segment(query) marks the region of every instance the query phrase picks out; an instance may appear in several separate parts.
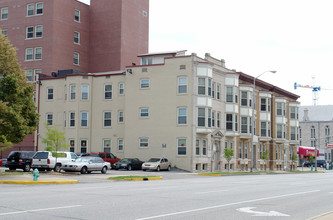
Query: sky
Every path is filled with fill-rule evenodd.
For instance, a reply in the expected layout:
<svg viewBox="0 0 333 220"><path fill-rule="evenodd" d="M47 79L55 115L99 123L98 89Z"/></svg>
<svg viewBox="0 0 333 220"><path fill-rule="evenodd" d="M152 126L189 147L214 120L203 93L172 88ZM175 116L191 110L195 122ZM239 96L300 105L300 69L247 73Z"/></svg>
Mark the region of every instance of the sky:
<svg viewBox="0 0 333 220"><path fill-rule="evenodd" d="M256 77L268 70L276 70L275 74L267 72L258 78L300 96L298 100L303 105L313 105L312 89L298 87L295 91L294 83L313 86L320 86L322 90L318 94L317 105L333 105L333 30L332 25L333 15L331 11L333 2L330 0L205 0L150 0L149 17L149 52L158 52L178 50L187 50L187 54L195 53L200 57L204 58L205 52L218 59L225 59L226 67ZM79 0L88 4L90 0Z"/></svg>

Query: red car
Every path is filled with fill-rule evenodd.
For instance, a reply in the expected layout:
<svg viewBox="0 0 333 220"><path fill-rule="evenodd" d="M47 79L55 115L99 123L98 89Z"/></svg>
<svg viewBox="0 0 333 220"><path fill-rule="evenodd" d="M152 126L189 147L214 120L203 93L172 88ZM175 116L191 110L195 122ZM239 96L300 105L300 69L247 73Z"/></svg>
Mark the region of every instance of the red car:
<svg viewBox="0 0 333 220"><path fill-rule="evenodd" d="M101 157L105 162L109 162L111 165L112 168L113 164L121 160L119 159L121 158L118 158L114 155L112 153L106 152L92 152L90 153L85 153L81 155L82 157L86 156L90 156Z"/></svg>

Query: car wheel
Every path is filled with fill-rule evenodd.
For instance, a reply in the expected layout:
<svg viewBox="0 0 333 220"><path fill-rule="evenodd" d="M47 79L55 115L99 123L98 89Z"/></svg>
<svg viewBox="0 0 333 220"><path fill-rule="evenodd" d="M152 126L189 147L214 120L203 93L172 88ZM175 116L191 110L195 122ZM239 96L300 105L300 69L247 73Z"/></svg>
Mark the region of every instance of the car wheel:
<svg viewBox="0 0 333 220"><path fill-rule="evenodd" d="M61 169L59 168L61 167L60 164L56 164L54 168L55 173L56 172L60 172Z"/></svg>
<svg viewBox="0 0 333 220"><path fill-rule="evenodd" d="M146 169L141 169L144 171L146 171Z"/></svg>
<svg viewBox="0 0 333 220"><path fill-rule="evenodd" d="M30 164L25 164L24 169L23 168L24 172L29 172L31 168Z"/></svg>
<svg viewBox="0 0 333 220"><path fill-rule="evenodd" d="M106 174L107 170L107 168L108 167L104 166L101 171L101 173Z"/></svg>
<svg viewBox="0 0 333 220"><path fill-rule="evenodd" d="M160 172L160 166L158 166L156 170L158 172Z"/></svg>
<svg viewBox="0 0 333 220"><path fill-rule="evenodd" d="M80 172L82 173L80 174L86 174L87 172L87 167L83 166L85 167L82 167Z"/></svg>
<svg viewBox="0 0 333 220"><path fill-rule="evenodd" d="M88 175L89 174L93 171L87 171Z"/></svg>
<svg viewBox="0 0 333 220"><path fill-rule="evenodd" d="M118 168L115 168L115 170L118 170Z"/></svg>
<svg viewBox="0 0 333 220"><path fill-rule="evenodd" d="M171 166L168 166L168 169L166 170L170 171L171 170Z"/></svg>
<svg viewBox="0 0 333 220"><path fill-rule="evenodd" d="M9 170L16 170L16 168L14 167L9 167Z"/></svg>
<svg viewBox="0 0 333 220"><path fill-rule="evenodd" d="M131 164L130 166L129 164L127 169L130 171L132 170Z"/></svg>

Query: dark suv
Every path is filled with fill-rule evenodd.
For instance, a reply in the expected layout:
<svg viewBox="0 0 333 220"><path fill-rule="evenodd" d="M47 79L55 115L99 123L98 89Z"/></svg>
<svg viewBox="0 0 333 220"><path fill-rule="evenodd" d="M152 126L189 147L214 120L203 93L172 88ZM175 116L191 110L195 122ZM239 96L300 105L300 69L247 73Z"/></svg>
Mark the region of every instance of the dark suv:
<svg viewBox="0 0 333 220"><path fill-rule="evenodd" d="M29 172L31 168L32 158L34 156L35 152L33 151L12 151L8 156L6 165L9 169L10 170L23 169L24 172Z"/></svg>

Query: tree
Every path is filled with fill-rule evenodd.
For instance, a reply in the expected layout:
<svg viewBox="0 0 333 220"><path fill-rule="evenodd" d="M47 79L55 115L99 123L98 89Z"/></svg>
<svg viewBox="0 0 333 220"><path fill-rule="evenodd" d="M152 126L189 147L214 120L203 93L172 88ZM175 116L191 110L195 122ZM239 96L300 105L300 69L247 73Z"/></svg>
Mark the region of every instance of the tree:
<svg viewBox="0 0 333 220"><path fill-rule="evenodd" d="M234 153L232 149L231 148L229 149L230 148L225 148L223 153L225 158L226 158L226 159L228 163L228 171L229 173L230 165L230 161L234 155Z"/></svg>
<svg viewBox="0 0 333 220"><path fill-rule="evenodd" d="M291 164L291 169L292 171L292 167L296 164L298 158L297 155L293 154L291 157L292 165Z"/></svg>
<svg viewBox="0 0 333 220"><path fill-rule="evenodd" d="M62 150L68 150L70 146L66 141L65 134L65 132L61 131L56 128L56 125L54 125L54 128L46 124L45 126L47 131L46 130L45 138L42 138L42 142L47 144L47 146L45 149L46 151L50 151L55 152Z"/></svg>
<svg viewBox="0 0 333 220"><path fill-rule="evenodd" d="M265 172L266 170L266 165L268 158L268 152L266 151L264 151L261 156L260 159L264 160Z"/></svg>
<svg viewBox="0 0 333 220"><path fill-rule="evenodd" d="M23 70L21 68L17 58L16 49L12 46L4 35L0 34L0 151L11 147L13 143L18 143L22 141L26 135L31 134L36 130L39 118L36 107L33 100L33 84L28 84Z"/></svg>

